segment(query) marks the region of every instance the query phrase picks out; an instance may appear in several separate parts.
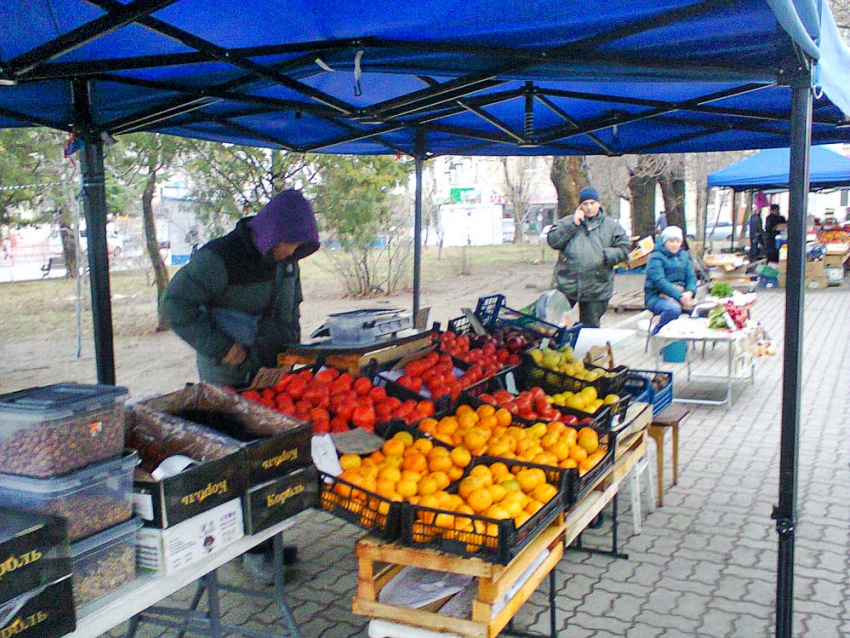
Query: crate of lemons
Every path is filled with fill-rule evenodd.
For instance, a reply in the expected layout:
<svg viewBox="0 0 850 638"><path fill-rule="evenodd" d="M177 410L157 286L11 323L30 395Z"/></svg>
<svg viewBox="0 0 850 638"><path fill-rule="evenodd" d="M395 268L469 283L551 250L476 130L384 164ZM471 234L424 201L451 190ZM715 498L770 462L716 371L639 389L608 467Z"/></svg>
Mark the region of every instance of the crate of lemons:
<svg viewBox="0 0 850 638"><path fill-rule="evenodd" d="M584 382L570 384L575 391L568 391L547 395L547 400L557 406L564 406L592 414L605 405L614 405L620 401L620 396L612 392L601 397L597 386L605 388L603 384L595 383L606 378L612 380L622 373L618 370L613 371L594 366L587 367L581 359L575 358L572 347L565 345L562 349L538 348L527 351L528 356L538 367ZM567 380L560 377L550 380L554 384L563 384ZM542 377L545 373L541 371L532 371L531 378Z"/></svg>

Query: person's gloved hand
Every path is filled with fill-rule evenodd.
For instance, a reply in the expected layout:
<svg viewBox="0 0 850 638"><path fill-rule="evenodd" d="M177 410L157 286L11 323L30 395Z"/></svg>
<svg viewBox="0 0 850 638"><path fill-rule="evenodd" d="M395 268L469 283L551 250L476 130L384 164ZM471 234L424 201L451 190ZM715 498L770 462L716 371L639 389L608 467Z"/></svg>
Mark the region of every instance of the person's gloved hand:
<svg viewBox="0 0 850 638"><path fill-rule="evenodd" d="M222 364L227 365L236 366L242 364L247 358L248 354L245 348L235 341L232 347L221 361Z"/></svg>
<svg viewBox="0 0 850 638"><path fill-rule="evenodd" d="M573 221L576 226L580 225L585 219L585 214L583 209L580 207L576 209L574 214Z"/></svg>

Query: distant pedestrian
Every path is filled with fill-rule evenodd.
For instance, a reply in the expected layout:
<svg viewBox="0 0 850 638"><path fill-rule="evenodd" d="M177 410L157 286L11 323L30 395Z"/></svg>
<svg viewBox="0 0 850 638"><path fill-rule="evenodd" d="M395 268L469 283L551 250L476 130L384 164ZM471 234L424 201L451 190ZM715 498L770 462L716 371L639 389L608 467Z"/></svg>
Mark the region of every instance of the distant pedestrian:
<svg viewBox="0 0 850 638"><path fill-rule="evenodd" d="M779 262L779 252L776 246L776 235L787 227L787 218L781 215L779 205L774 204L770 206L770 212L765 221L764 230L765 252L768 262Z"/></svg>
<svg viewBox="0 0 850 638"><path fill-rule="evenodd" d="M663 209L659 214L657 219L656 226L656 235L660 235L668 225L668 222L666 213Z"/></svg>
<svg viewBox="0 0 850 638"><path fill-rule="evenodd" d="M750 250L749 254L751 262L761 258L765 245L764 230L760 209L752 210L749 222L749 230Z"/></svg>
<svg viewBox="0 0 850 638"><path fill-rule="evenodd" d="M616 220L608 217L600 205L598 192L592 186L579 191L579 205L573 215L562 218L551 228L547 236L549 247L560 251L553 276L553 285L566 296L571 306L579 305L580 321L585 327L598 327L613 294L614 282L613 267L627 258L630 247L630 241L625 231Z"/></svg>

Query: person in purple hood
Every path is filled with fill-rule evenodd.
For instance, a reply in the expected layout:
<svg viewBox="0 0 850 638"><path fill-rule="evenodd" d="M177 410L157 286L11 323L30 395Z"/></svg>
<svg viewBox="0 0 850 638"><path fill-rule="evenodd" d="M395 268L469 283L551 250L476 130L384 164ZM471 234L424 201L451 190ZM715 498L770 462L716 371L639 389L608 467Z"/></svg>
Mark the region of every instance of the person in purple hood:
<svg viewBox="0 0 850 638"><path fill-rule="evenodd" d="M176 273L166 290L162 302L162 313L175 332L195 350L200 381L237 387L248 385L261 367L276 367L278 354L289 344L300 342L300 304L302 300L299 261L317 251L320 245L316 220L311 205L298 190L286 190L275 195L255 216L241 219L232 232L201 247L186 265Z"/></svg>

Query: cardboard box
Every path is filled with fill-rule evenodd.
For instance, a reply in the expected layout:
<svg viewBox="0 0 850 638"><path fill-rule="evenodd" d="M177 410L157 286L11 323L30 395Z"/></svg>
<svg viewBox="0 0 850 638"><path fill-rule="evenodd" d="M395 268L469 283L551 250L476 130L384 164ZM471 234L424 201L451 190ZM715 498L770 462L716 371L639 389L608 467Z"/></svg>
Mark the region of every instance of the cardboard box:
<svg viewBox="0 0 850 638"><path fill-rule="evenodd" d="M172 417L160 417L176 427L182 427L200 438L220 443L232 451L242 450L249 486L258 485L283 475L297 468L312 465L310 451L311 429L309 424L299 421L210 384L200 383L176 392L140 402L145 409Z"/></svg>
<svg viewBox="0 0 850 638"><path fill-rule="evenodd" d="M834 254L826 253L824 260L826 268L836 267L837 268L839 267L843 269L850 253Z"/></svg>
<svg viewBox="0 0 850 638"><path fill-rule="evenodd" d="M76 620L72 589L72 581L70 575L43 587L37 588L18 597L0 609L0 638L58 638L76 630Z"/></svg>
<svg viewBox="0 0 850 638"><path fill-rule="evenodd" d="M805 276L808 278L813 278L825 275L826 262L822 261L816 262L806 261L805 268ZM780 273L787 274L787 260L782 260L778 262L778 270Z"/></svg>
<svg viewBox="0 0 850 638"><path fill-rule="evenodd" d="M66 521L58 516L49 516L0 507L0 605L27 592L61 579L71 574L71 562L67 540Z"/></svg>
<svg viewBox="0 0 850 638"><path fill-rule="evenodd" d="M243 515L246 535L254 534L285 520L307 509L316 507L318 503L318 476L315 466L296 470L286 475L249 489L243 501Z"/></svg>
<svg viewBox="0 0 850 638"><path fill-rule="evenodd" d="M806 277L804 283L804 288L808 290L817 290L826 288L828 284L826 274L814 277ZM787 273L779 273L778 278L779 288L786 288L787 277Z"/></svg>
<svg viewBox="0 0 850 638"><path fill-rule="evenodd" d="M837 286L842 284L843 282L845 271L843 267L827 267L825 272L828 286Z"/></svg>
<svg viewBox="0 0 850 638"><path fill-rule="evenodd" d="M167 529L142 528L137 535L137 567L156 570L169 574L201 560L209 554L231 544L244 536L241 498L236 498Z"/></svg>

